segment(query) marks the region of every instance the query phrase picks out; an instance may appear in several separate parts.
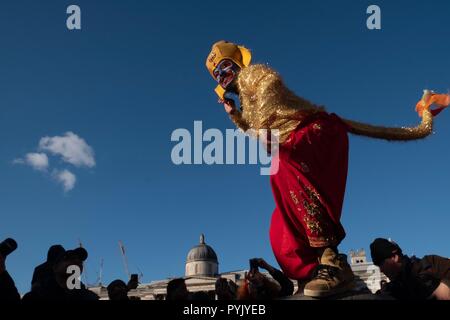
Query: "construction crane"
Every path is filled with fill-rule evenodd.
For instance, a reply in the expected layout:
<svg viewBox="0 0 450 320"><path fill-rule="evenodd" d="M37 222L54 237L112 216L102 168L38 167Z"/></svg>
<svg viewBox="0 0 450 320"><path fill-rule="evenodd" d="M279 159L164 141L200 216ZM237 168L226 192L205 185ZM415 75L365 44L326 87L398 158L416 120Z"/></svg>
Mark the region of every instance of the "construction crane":
<svg viewBox="0 0 450 320"><path fill-rule="evenodd" d="M128 280L128 284L130 287L131 283L132 283L136 285L137 286L140 282L143 277L143 274L139 267L136 267L139 273L140 274L130 274L129 269L128 259L127 259L125 247L122 241L119 241L119 248L122 256L124 267L125 272Z"/></svg>
<svg viewBox="0 0 450 320"><path fill-rule="evenodd" d="M101 260L99 274L99 284L101 287L102 283L103 269L103 267L104 259L102 258Z"/></svg>
<svg viewBox="0 0 450 320"><path fill-rule="evenodd" d="M130 275L128 267L128 261L126 255L125 248L122 242L123 241L119 241L119 246L123 261L125 272L128 280L129 278L130 280Z"/></svg>
<svg viewBox="0 0 450 320"><path fill-rule="evenodd" d="M139 283L141 281L144 275L140 269L138 268L140 267L137 267L138 273L139 271L138 279Z"/></svg>
<svg viewBox="0 0 450 320"><path fill-rule="evenodd" d="M97 273L97 278L94 284L90 284L88 280L87 273L87 266L85 262L83 262L84 273L83 271L84 283L89 287L91 287L102 286L103 266L104 260L105 259L101 258L99 271ZM80 238L78 238L78 245L80 248L84 248Z"/></svg>
<svg viewBox="0 0 450 320"><path fill-rule="evenodd" d="M100 287L104 284L102 284L103 266L104 260L105 259L101 258L99 271L97 273L96 286Z"/></svg>

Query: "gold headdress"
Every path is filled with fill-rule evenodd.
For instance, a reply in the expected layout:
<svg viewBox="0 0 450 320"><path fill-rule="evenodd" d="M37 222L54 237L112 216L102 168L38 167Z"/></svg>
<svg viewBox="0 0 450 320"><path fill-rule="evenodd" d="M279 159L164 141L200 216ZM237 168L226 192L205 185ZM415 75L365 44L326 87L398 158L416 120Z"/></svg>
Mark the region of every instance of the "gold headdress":
<svg viewBox="0 0 450 320"><path fill-rule="evenodd" d="M239 46L233 43L221 40L223 41L216 42L212 47L211 51L206 60L206 66L212 77L215 79L213 72L217 66L222 60L226 59L230 59L242 68L249 66L251 61L251 54L249 50L242 46ZM225 91L220 85L216 87L215 91L222 100L224 97Z"/></svg>

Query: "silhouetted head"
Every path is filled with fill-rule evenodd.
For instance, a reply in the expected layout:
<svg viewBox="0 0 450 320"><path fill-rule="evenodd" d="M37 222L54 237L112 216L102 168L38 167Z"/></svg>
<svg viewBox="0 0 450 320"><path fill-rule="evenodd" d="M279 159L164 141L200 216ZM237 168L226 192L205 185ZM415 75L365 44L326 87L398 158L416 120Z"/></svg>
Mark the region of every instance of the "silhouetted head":
<svg viewBox="0 0 450 320"><path fill-rule="evenodd" d="M124 281L118 279L113 281L109 284L107 288L109 300L113 301L128 300L128 288Z"/></svg>
<svg viewBox="0 0 450 320"><path fill-rule="evenodd" d="M370 246L372 260L388 278L392 279L396 277L399 273L401 271L403 254L401 249L398 244L392 241L382 238L376 238Z"/></svg>
<svg viewBox="0 0 450 320"><path fill-rule="evenodd" d="M53 264L58 258L59 257L66 252L66 251L62 245L54 245L49 248L47 256L47 262Z"/></svg>
<svg viewBox="0 0 450 320"><path fill-rule="evenodd" d="M215 290L217 297L218 300L223 300L227 301L236 299L237 285L232 281L228 279L224 278L218 278L216 281L215 286Z"/></svg>
<svg viewBox="0 0 450 320"><path fill-rule="evenodd" d="M62 253L57 257L53 265L53 269L55 276L55 278L59 285L64 288L67 284L67 279L74 273L67 273L69 267L74 266L79 268L80 274L83 272L83 262L87 259L88 255L87 251L83 248L80 247L73 250L69 250Z"/></svg>
<svg viewBox="0 0 450 320"><path fill-rule="evenodd" d="M185 281L184 279L181 278L170 280L167 286L167 300L187 300L189 296L189 293L186 286Z"/></svg>

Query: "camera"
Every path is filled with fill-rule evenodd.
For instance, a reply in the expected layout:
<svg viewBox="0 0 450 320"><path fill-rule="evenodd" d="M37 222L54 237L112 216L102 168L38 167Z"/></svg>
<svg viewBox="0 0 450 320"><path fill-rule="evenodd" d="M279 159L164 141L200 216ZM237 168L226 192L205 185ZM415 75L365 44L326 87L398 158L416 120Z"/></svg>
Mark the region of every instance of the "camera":
<svg viewBox="0 0 450 320"><path fill-rule="evenodd" d="M0 243L0 255L4 258L5 258L11 253L16 250L18 246L16 241L13 239L9 238Z"/></svg>
<svg viewBox="0 0 450 320"><path fill-rule="evenodd" d="M127 285L128 289L130 290L137 289L138 285L139 285L139 281L138 274L131 274L130 279Z"/></svg>
<svg viewBox="0 0 450 320"><path fill-rule="evenodd" d="M138 282L138 274L131 274L130 279L130 281L137 282Z"/></svg>

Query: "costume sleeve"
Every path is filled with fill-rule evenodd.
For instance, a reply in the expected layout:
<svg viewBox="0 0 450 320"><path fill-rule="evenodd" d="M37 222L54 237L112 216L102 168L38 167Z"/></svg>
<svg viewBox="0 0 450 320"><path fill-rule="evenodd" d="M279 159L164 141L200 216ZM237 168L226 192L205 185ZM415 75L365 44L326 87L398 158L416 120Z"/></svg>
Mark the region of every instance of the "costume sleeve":
<svg viewBox="0 0 450 320"><path fill-rule="evenodd" d="M244 132L246 132L249 128L249 126L247 122L243 119L242 114L241 112L236 110L233 114L230 115L230 118L236 126Z"/></svg>
<svg viewBox="0 0 450 320"><path fill-rule="evenodd" d="M243 69L240 74L238 79L238 83L239 91L243 93L247 96L251 96L257 94L262 94L267 93L270 88L274 86L274 83L281 82L281 79L277 72L272 69L266 65L260 64L255 64Z"/></svg>
<svg viewBox="0 0 450 320"><path fill-rule="evenodd" d="M310 113L312 111L317 111L323 109L302 98L298 97L286 87L281 77L277 72L266 65L260 64L256 64L243 69L240 74L238 80L238 86L241 105L243 108L243 117L251 129L278 129L282 131L286 124L302 120L305 116L302 112Z"/></svg>
<svg viewBox="0 0 450 320"><path fill-rule="evenodd" d="M272 69L265 65L258 64L256 65L252 65L242 70L238 79L238 86L241 105L243 109L243 116L250 127L257 130L263 128L269 128L275 114L277 104L272 101L276 100L281 93L282 88L280 76Z"/></svg>

